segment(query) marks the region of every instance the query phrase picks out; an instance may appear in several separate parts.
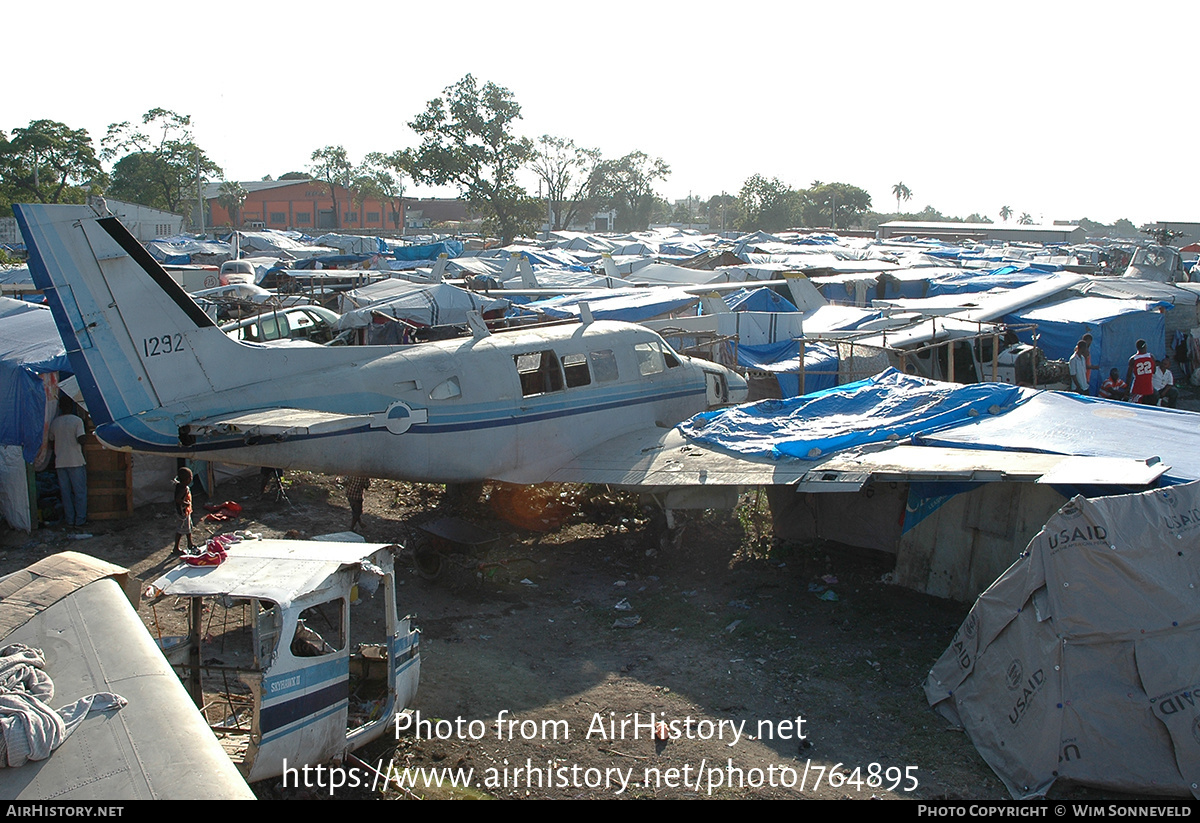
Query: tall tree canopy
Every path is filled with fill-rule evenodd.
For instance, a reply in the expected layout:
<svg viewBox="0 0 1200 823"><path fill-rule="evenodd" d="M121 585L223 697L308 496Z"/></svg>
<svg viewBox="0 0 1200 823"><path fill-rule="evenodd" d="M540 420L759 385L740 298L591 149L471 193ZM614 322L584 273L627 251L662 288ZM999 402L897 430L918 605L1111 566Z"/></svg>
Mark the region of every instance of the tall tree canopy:
<svg viewBox="0 0 1200 823"><path fill-rule="evenodd" d="M599 161L593 170L589 185L590 194L598 203L600 208L612 209L617 212L613 227L618 231L646 230L654 213L657 198L654 189L655 181L665 180L670 174L670 167L660 158L651 158L642 151L634 151L619 159Z"/></svg>
<svg viewBox="0 0 1200 823"><path fill-rule="evenodd" d="M416 181L436 185L455 184L474 209L485 214L485 224L493 225L505 245L535 224L541 210L514 178L533 153L533 142L514 133L515 122L521 118L521 108L508 89L490 82L481 85L469 74L457 83L445 88L442 96L429 101L424 112L416 116L409 125L421 138L420 146L405 153L405 164Z"/></svg>
<svg viewBox="0 0 1200 823"><path fill-rule="evenodd" d="M858 187L843 183L824 183L815 180L811 187L805 192L806 204L804 208L805 225L818 226L826 220L832 229L847 228L863 217L871 207L871 197L866 191Z"/></svg>
<svg viewBox="0 0 1200 823"><path fill-rule="evenodd" d="M13 129L9 139L0 132L0 183L4 190L3 195L10 203L25 200L35 200L42 203L81 202L88 193L102 190L105 177L88 132L84 129L73 129L60 122L42 119L30 122L27 127Z"/></svg>
<svg viewBox="0 0 1200 823"><path fill-rule="evenodd" d="M588 196L588 188L592 170L601 158L598 150L579 147L570 139L543 135L538 140L529 166L545 184L552 215L551 229L557 231L570 225L591 202Z"/></svg>
<svg viewBox="0 0 1200 823"><path fill-rule="evenodd" d="M902 200L906 202L912 198L912 190L901 181L893 185L892 192L896 198L897 204L897 212L900 211Z"/></svg>
<svg viewBox="0 0 1200 823"><path fill-rule="evenodd" d="M402 156L396 153L388 155L378 152L370 152L364 159L363 163L354 169L351 176L351 189L360 204L368 199L376 199L390 206L391 213L390 218L395 229L400 229L401 206L405 188L403 182L404 167Z"/></svg>
<svg viewBox="0 0 1200 823"><path fill-rule="evenodd" d="M240 213L248 194L239 182L225 180L219 186L217 202L229 213L231 225L236 226L240 225Z"/></svg>
<svg viewBox="0 0 1200 823"><path fill-rule="evenodd" d="M340 146L328 146L314 151L311 156L312 164L310 168L313 178L323 181L328 185L333 203L334 221L334 228L341 228L341 212L338 199L338 187L350 188L353 166L349 160L345 148Z"/></svg>
<svg viewBox="0 0 1200 823"><path fill-rule="evenodd" d="M108 194L116 198L179 213L183 204L193 198L198 178L203 182L219 177L223 172L194 141L190 117L155 107L142 116L140 131L127 122L111 124L102 142L101 158L108 161L120 156L113 168Z"/></svg>
<svg viewBox="0 0 1200 823"><path fill-rule="evenodd" d="M739 228L748 231L759 229L766 231L776 231L797 225L802 221L803 194L793 189L778 178L768 179L757 173L746 180L737 196L740 209Z"/></svg>

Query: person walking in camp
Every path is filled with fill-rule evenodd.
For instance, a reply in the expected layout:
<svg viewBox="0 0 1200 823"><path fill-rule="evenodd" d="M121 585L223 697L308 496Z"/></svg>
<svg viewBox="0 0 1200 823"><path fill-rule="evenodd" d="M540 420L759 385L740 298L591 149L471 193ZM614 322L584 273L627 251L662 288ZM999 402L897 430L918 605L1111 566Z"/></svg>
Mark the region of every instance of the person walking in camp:
<svg viewBox="0 0 1200 823"><path fill-rule="evenodd" d="M364 501L364 494L370 485L370 478L361 476L347 476L346 481L346 490L347 498L352 514L352 520L350 526L350 531L357 531L361 524Z"/></svg>
<svg viewBox="0 0 1200 823"><path fill-rule="evenodd" d="M1155 369L1155 357L1147 351L1147 345L1145 339L1138 339L1136 343L1136 352L1129 360L1125 382L1129 384L1131 402L1150 405L1155 404L1156 400L1153 382L1153 377Z"/></svg>
<svg viewBox="0 0 1200 823"><path fill-rule="evenodd" d="M1086 356L1086 345L1082 340L1077 343L1074 353L1069 361L1069 371L1072 391L1084 395L1088 394L1088 382Z"/></svg>
<svg viewBox="0 0 1200 823"><path fill-rule="evenodd" d="M173 481L175 485L174 498L176 513L179 518L176 533L174 550L179 551L181 539L186 536L187 552L191 553L195 549L192 538L192 524L191 520L192 506L191 484L193 479L193 473L187 467L181 467Z"/></svg>
<svg viewBox="0 0 1200 823"><path fill-rule="evenodd" d="M85 433L83 420L73 413L74 403L64 397L60 405L60 413L50 424L48 438L54 442L55 464L64 512L65 526L79 528L87 523L87 469L82 449Z"/></svg>

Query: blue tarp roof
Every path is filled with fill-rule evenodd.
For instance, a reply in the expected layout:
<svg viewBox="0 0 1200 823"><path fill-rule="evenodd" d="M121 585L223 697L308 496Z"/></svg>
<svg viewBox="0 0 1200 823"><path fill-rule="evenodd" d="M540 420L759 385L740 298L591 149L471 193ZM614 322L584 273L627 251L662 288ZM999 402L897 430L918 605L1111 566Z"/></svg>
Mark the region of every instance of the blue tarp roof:
<svg viewBox="0 0 1200 823"><path fill-rule="evenodd" d="M635 288L631 289L615 289L610 292L575 295L530 303L525 308L542 312L549 316L562 319L571 319L580 317L579 302L587 302L595 319L640 322L681 309L698 302L699 298L681 288Z"/></svg>
<svg viewBox="0 0 1200 823"><path fill-rule="evenodd" d="M929 284L927 296L982 292L997 288L1013 289L1040 281L1048 275L1060 270L1062 267L1032 264L1023 265L1006 265L986 272L972 271L964 271L959 274L942 275Z"/></svg>
<svg viewBox="0 0 1200 823"><path fill-rule="evenodd" d="M27 303L0 298L0 414L0 445L22 445L25 461L33 463L41 447L47 400L40 374L57 370L62 377L73 373L50 311Z"/></svg>
<svg viewBox="0 0 1200 823"><path fill-rule="evenodd" d="M1004 413L1037 392L1005 384L987 383L960 385L927 380L890 369L874 377L790 400L770 400L701 414L680 425L681 432L692 438L746 455L815 459L852 447L910 437L960 425L977 417Z"/></svg>
<svg viewBox="0 0 1200 823"><path fill-rule="evenodd" d="M795 312L799 309L791 302L767 287L760 287L751 289L741 289L724 296L723 300L729 308L735 311L787 312Z"/></svg>
<svg viewBox="0 0 1200 823"><path fill-rule="evenodd" d="M436 260L443 253L451 259L458 257L462 254L464 247L462 242L454 240L450 240L431 244L408 246L396 248L393 252L395 259L403 261Z"/></svg>

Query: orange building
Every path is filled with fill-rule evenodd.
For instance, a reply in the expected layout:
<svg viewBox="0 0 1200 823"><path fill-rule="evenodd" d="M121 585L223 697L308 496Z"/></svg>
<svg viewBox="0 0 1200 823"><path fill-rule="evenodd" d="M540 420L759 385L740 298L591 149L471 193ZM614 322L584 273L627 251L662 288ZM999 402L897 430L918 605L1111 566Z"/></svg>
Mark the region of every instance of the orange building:
<svg viewBox="0 0 1200 823"><path fill-rule="evenodd" d="M329 185L319 180L283 180L279 181L252 181L240 182L241 187L248 193L235 222L227 210L218 202L220 183L209 183L205 190L209 216L207 223L210 227L264 228L301 231L309 233L339 231L377 231L398 232L404 229L404 208L402 200L391 203L371 198L360 204L354 201L349 189L337 186L337 214Z"/></svg>

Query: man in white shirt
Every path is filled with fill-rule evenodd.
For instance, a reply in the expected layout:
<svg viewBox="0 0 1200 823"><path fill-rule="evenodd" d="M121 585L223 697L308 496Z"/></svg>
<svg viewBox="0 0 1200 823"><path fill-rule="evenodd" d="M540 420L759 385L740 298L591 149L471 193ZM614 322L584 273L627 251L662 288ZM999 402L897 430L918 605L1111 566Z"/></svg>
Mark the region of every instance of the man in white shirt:
<svg viewBox="0 0 1200 823"><path fill-rule="evenodd" d="M54 443L56 468L64 511L65 524L70 527L83 527L87 518L87 474L82 448L85 433L82 419L64 409L50 424L49 437Z"/></svg>
<svg viewBox="0 0 1200 823"><path fill-rule="evenodd" d="M1157 404L1167 406L1171 408L1177 408L1178 390L1174 385L1174 379L1169 355L1163 358L1157 361L1156 367L1152 380Z"/></svg>
<svg viewBox="0 0 1200 823"><path fill-rule="evenodd" d="M1077 343L1076 349L1069 362L1069 371L1071 383L1071 390L1084 395L1088 395L1088 375L1086 358L1087 354L1086 344L1082 340Z"/></svg>

